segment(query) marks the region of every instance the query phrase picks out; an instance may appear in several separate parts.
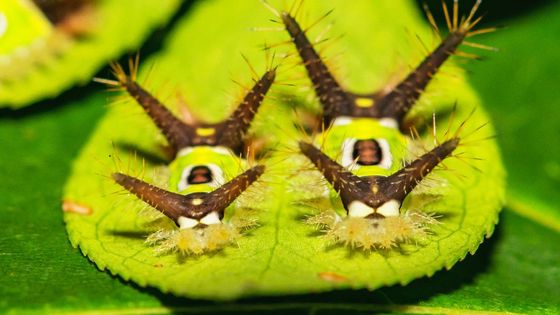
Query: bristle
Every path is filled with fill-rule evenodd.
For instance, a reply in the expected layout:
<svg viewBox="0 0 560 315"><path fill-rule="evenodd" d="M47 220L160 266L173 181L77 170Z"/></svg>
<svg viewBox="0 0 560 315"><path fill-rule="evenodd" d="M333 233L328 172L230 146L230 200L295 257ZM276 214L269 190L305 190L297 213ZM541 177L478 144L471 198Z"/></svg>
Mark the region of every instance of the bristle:
<svg viewBox="0 0 560 315"><path fill-rule="evenodd" d="M300 151L314 164L336 191L340 193L343 200L348 200L355 199L350 197L361 190L361 185L365 183L360 178L349 171L336 162L331 159L313 145L305 142L300 141L299 144Z"/></svg>
<svg viewBox="0 0 560 315"><path fill-rule="evenodd" d="M208 194L207 200L208 204L208 207L214 209L214 211L221 211L223 214L223 210L228 206L264 173L265 169L265 165L258 165L249 169L243 173L237 176L214 191Z"/></svg>
<svg viewBox="0 0 560 315"><path fill-rule="evenodd" d="M307 223L313 225L325 233L325 237L332 243L337 243L355 249L360 249L366 251L381 249L390 249L398 246L404 243L419 243L425 240L428 235L431 226L437 224L437 220L431 215L418 211L407 211L398 216L379 219L348 217L341 219L332 211L326 211L308 219Z"/></svg>
<svg viewBox="0 0 560 315"><path fill-rule="evenodd" d="M316 93L323 107L324 113L323 113L325 121L329 122L338 116L348 114L353 105L353 101L347 92L345 92L333 76L319 55L313 47L306 35L297 22L289 13L283 11L282 18L287 30L290 35L305 66L309 76L313 84Z"/></svg>
<svg viewBox="0 0 560 315"><path fill-rule="evenodd" d="M114 173L112 176L117 183L140 199L161 212L174 221L177 222L178 218L185 213L189 213L188 205L185 201L185 196L161 189L136 178L120 173Z"/></svg>
<svg viewBox="0 0 560 315"><path fill-rule="evenodd" d="M460 140L459 138L454 138L446 141L420 157L404 166L402 169L393 174L388 177L377 178L377 183L379 191L382 191L384 196L388 200L394 200L403 201L406 196L439 164L454 151L459 144Z"/></svg>
<svg viewBox="0 0 560 315"><path fill-rule="evenodd" d="M176 117L157 99L153 96L135 81L128 77L123 81L119 80L128 93L135 99L137 103L143 107L146 112L161 131L169 142L174 148L177 151L182 148L192 145L192 140L195 136L193 128L187 125Z"/></svg>
<svg viewBox="0 0 560 315"><path fill-rule="evenodd" d="M377 103L381 117L388 117L393 118L402 124L404 120L405 116L417 101L424 90L435 74L449 57L456 52L458 47L466 36L460 33L451 33L446 38L435 50L422 61L422 63L388 94L382 98Z"/></svg>
<svg viewBox="0 0 560 315"><path fill-rule="evenodd" d="M222 145L233 149L234 151L239 152L242 150L243 138L250 126L252 121L256 114L266 94L274 82L276 75L275 68L266 72L247 94L241 103L228 119L222 123L216 125L217 137L217 145Z"/></svg>
<svg viewBox="0 0 560 315"><path fill-rule="evenodd" d="M183 256L190 255L199 255L216 251L235 243L241 237L243 232L256 226L256 218L244 211L240 211L240 213L235 213L228 222L206 226L201 228L193 229L168 228L159 230L149 235L145 242L154 248L156 255L163 255L171 253L178 253Z"/></svg>

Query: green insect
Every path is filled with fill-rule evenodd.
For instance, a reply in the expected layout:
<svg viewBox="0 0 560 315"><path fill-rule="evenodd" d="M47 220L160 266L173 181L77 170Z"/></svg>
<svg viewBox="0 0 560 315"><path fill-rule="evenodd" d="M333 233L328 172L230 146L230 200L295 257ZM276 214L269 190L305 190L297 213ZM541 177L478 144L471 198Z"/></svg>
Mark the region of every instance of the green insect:
<svg viewBox="0 0 560 315"><path fill-rule="evenodd" d="M315 166L334 189L330 194L335 203L341 202L346 214L342 216L334 211L326 211L308 221L327 229L327 235L332 241L367 250L378 248L391 248L401 243L420 239L426 235L430 225L437 222L434 217L422 211L407 210L403 205L405 199L424 178L456 149L461 140L457 135L451 137L428 152L413 160L405 163L412 140L405 124L405 118L440 67L458 48L465 38L486 31L473 29L481 19L474 17L481 1L476 2L469 15L458 22L458 2L454 1L453 12L450 16L447 6L443 6L450 34L402 81L390 91L381 90L370 94L358 94L350 92L339 84L319 55L294 17L288 12L278 13L303 62L323 109L323 125L329 127L317 136L313 144L303 141L299 143L300 150ZM428 11L432 26L437 29L432 16Z"/></svg>
<svg viewBox="0 0 560 315"><path fill-rule="evenodd" d="M25 74L31 64L40 62L63 50L68 45L69 39L87 32L94 0L7 0L0 3L0 67L1 71L0 78L12 79Z"/></svg>
<svg viewBox="0 0 560 315"><path fill-rule="evenodd" d="M121 88L127 91L146 112L165 137L175 153L175 158L169 165L170 174L168 190L156 187L141 180L121 173L114 173L113 178L117 183L171 220L174 224L149 236L148 242L157 245L160 253L176 251L186 254L197 254L217 250L235 241L243 230L255 224L254 220L237 211L225 221L224 216L229 205L261 176L266 168L263 164L250 167L246 159L240 157L243 152L244 137L260 105L275 79L275 70L268 70L247 94L237 108L227 120L215 124L197 123L193 125L187 124L176 117L154 97L137 83L136 78L137 61L131 64L131 75L127 75L119 64L112 65L117 80L96 79L97 81ZM240 169L247 170L239 175Z"/></svg>

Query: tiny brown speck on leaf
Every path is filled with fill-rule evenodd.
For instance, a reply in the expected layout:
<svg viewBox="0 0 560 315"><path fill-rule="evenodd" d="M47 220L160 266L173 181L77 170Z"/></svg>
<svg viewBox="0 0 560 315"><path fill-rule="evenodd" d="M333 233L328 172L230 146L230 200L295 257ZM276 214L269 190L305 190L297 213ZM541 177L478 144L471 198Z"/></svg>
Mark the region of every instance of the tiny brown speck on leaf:
<svg viewBox="0 0 560 315"><path fill-rule="evenodd" d="M328 272L322 272L318 273L318 276L322 279L329 282L341 283L342 282L347 282L348 280L346 277L336 273L326 271Z"/></svg>
<svg viewBox="0 0 560 315"><path fill-rule="evenodd" d="M72 201L68 200L64 200L62 204L62 210L65 212L71 212L83 215L88 215L92 214L93 211L91 207Z"/></svg>

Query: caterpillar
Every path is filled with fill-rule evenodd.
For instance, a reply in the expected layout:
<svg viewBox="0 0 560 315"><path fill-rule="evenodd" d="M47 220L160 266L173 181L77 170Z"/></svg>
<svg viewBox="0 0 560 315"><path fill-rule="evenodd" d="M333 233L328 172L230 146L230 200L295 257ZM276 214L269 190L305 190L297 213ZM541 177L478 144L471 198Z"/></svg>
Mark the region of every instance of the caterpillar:
<svg viewBox="0 0 560 315"><path fill-rule="evenodd" d="M13 79L25 75L33 63L39 63L63 51L68 45L70 39L87 34L93 23L95 0L81 0L77 1L69 0L11 0L0 3L0 39L2 43L0 47L0 79Z"/></svg>
<svg viewBox="0 0 560 315"><path fill-rule="evenodd" d="M468 16L458 19L458 1L454 2L452 14L444 2L443 8L450 33L440 43L418 66L391 90L381 90L366 94L357 94L343 87L334 76L292 14L286 11L277 13L296 48L322 107L322 120L325 130L319 132L314 141L299 141L299 150L319 171L334 190L336 199L340 198L345 214L341 215L334 211L325 211L309 219L308 223L316 225L325 230L327 238L333 242L365 250L394 248L402 243L423 239L428 233L430 226L438 222L433 216L422 211L408 210L403 205L406 198L443 161L452 155L462 141L458 132L417 158L407 162L407 148L411 147L412 138L407 134L413 130L404 120L434 76L449 57L459 53L458 48L467 38L490 30L473 30L482 18L476 16L481 0L474 4ZM434 29L440 34L431 14L427 9L428 17Z"/></svg>
<svg viewBox="0 0 560 315"><path fill-rule="evenodd" d="M247 93L242 101L228 119L218 123L201 123L187 124L172 114L167 108L136 81L136 74L138 67L138 57L135 62L130 62L130 75L126 74L122 66L118 64L111 64L116 80L96 79L96 81L123 89L140 105L165 137L175 153L175 158L170 164L169 190L162 189L134 177L118 172L111 174L115 182L150 206L159 211L174 223L174 227L157 231L148 237L147 242L157 246L157 253L177 252L184 254L200 254L214 251L234 242L244 230L253 226L255 221L242 212L236 213L225 223L224 216L226 208L264 173L266 167L262 164L255 165L226 182L227 176L238 173L240 168L247 168L250 163L240 156L243 152L243 140L259 107L275 79L275 69L268 70Z"/></svg>
<svg viewBox="0 0 560 315"><path fill-rule="evenodd" d="M72 86L87 84L93 75L110 61L119 57L124 50L135 49L150 33L156 27L163 24L181 5L180 0L164 0L157 3L147 3L129 0L6 0L0 2L0 107L8 107L17 108L30 105L42 99L55 97ZM122 23L125 18L128 23Z"/></svg>

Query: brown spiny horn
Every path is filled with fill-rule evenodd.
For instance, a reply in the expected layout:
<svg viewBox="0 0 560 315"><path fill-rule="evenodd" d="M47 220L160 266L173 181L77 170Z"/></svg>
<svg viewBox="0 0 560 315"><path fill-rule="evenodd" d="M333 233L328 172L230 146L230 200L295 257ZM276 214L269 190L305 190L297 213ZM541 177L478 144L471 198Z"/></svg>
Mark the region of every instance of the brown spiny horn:
<svg viewBox="0 0 560 315"><path fill-rule="evenodd" d="M429 55L424 59L420 65L389 93L376 102L377 107L381 117L392 118L402 124L405 116L417 101L432 78L442 65L457 49L465 37L465 33L458 32L454 32L449 34L445 40Z"/></svg>
<svg viewBox="0 0 560 315"><path fill-rule="evenodd" d="M164 135L172 147L177 151L185 147L192 145L191 140L195 136L194 129L177 118L158 100L147 91L134 80L127 76L124 78L119 78L120 83L135 100L139 104L143 107L145 111L151 118Z"/></svg>
<svg viewBox="0 0 560 315"><path fill-rule="evenodd" d="M363 190L367 190L369 186L369 182L352 173L330 158L319 149L312 144L301 141L299 143L300 151L313 163L326 179L340 195L345 206L350 202L356 199L356 195L361 195Z"/></svg>
<svg viewBox="0 0 560 315"><path fill-rule="evenodd" d="M474 5L466 19L462 19L460 24L458 20L458 1L454 1L453 13L450 15L445 2L443 2L443 7L449 32L448 36L441 42L439 46L424 59L416 69L412 72L390 92L376 101L376 106L380 117L394 118L401 126L406 115L418 100L422 93L430 82L433 77L449 57L455 54L459 54L458 47L464 42L465 38L478 34L495 30L494 28L477 31L471 31L480 21L481 17L475 18L475 14L482 0L478 0ZM439 34L439 31L429 10L425 10L433 27ZM466 43L479 48L487 49L491 47ZM463 54L469 57L478 57L474 55Z"/></svg>
<svg viewBox="0 0 560 315"><path fill-rule="evenodd" d="M276 72L274 69L268 71L260 78L227 120L221 123L216 125L217 133L218 134L217 145L222 145L230 148L237 152L241 151L244 136L248 130L266 94L275 80Z"/></svg>
<svg viewBox="0 0 560 315"><path fill-rule="evenodd" d="M313 84L316 93L322 105L324 121L328 123L338 116L349 115L354 105L354 98L342 88L311 44L306 35L297 22L288 12L282 12L281 16L284 24L293 41Z"/></svg>
<svg viewBox="0 0 560 315"><path fill-rule="evenodd" d="M395 200L402 202L408 194L440 163L446 158L456 149L460 142L460 138L452 138L439 145L415 160L405 165L402 169L387 177L377 176L373 176L369 178L372 185L371 191L375 191L376 202L369 205L374 207L378 207L390 200Z"/></svg>
<svg viewBox="0 0 560 315"><path fill-rule="evenodd" d="M124 188L151 206L158 210L177 223L178 218L190 212L191 205L187 201L186 196L171 192L165 190L154 186L136 178L120 173L114 173L112 176L115 181Z"/></svg>
<svg viewBox="0 0 560 315"><path fill-rule="evenodd" d="M207 193L200 192L183 195L167 191L130 176L120 173L114 173L113 178L117 183L133 194L171 219L178 225L178 221L181 216L194 219L200 219L209 213L214 211L219 213L221 219L223 217L225 209L242 193L263 174L265 167L262 165L257 165L236 177L213 192Z"/></svg>
<svg viewBox="0 0 560 315"><path fill-rule="evenodd" d="M222 217L225 209L264 173L265 169L265 165L257 165L237 176L217 189L207 194L204 203L209 208L219 212L220 216Z"/></svg>

